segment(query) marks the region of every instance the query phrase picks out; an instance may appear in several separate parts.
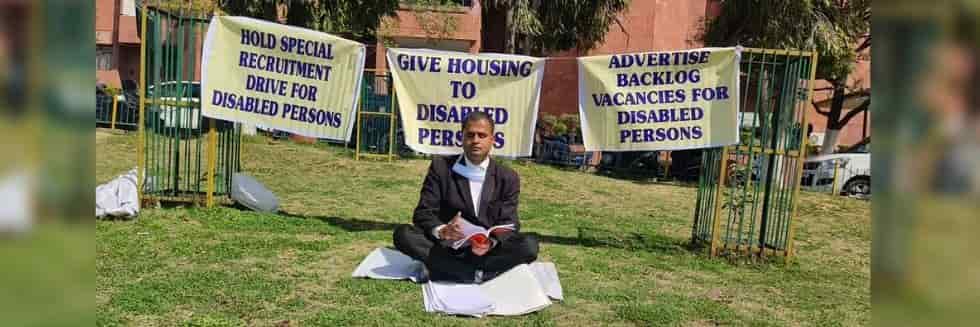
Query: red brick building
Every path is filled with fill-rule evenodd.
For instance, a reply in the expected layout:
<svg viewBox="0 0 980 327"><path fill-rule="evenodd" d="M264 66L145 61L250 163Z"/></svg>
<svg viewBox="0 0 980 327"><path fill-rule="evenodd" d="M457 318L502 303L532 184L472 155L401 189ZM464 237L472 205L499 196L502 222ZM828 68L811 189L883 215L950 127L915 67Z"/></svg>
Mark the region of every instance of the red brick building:
<svg viewBox="0 0 980 327"><path fill-rule="evenodd" d="M135 0L96 0L95 34L96 38L96 76L98 81L112 87L121 87L124 80L136 83L139 79L140 40L137 31L137 20L135 14Z"/></svg>
<svg viewBox="0 0 980 327"><path fill-rule="evenodd" d="M629 8L620 16L624 31L617 26L611 26L603 43L593 50L581 52L573 50L550 54L545 71L540 107L540 112L553 114L578 113L577 97L568 95L577 93L577 68L574 57L606 54L696 48L704 46L696 38L705 18L716 15L719 10L719 0L694 0L676 1L654 0L633 0ZM457 24L454 32L433 42L427 38L418 18L420 12L405 4L398 12L394 28L381 29L375 52L371 53L374 58L373 66L383 71L385 66L384 48L385 36L399 47L418 48L429 48L471 52L504 52L504 13L491 10L484 12L480 0L459 0L462 9L446 10L443 14L456 20ZM859 114L843 129L839 140L840 144L854 144L870 134L870 126L864 128L865 114ZM855 88L870 90L870 49L862 57L850 79ZM820 115L811 107L806 118L813 126L813 133L822 134L826 126L826 118ZM817 91L813 99L825 110L830 104L830 91ZM845 111L860 104L859 98L845 103ZM828 85L822 81L817 83L816 88L820 89Z"/></svg>
<svg viewBox="0 0 980 327"><path fill-rule="evenodd" d="M577 96L568 96L577 93L577 68L574 58L580 56L620 53L697 48L703 45L695 39L705 18L717 14L720 0L693 0L677 1L655 0L634 0L621 17L623 29L612 25L603 43L593 50L580 52L574 50L551 54L545 70L540 109L541 113L578 113ZM504 13L493 10L484 10L481 0L453 0L458 5L434 11L420 9L404 2L394 18L386 19L379 29L376 45L369 45L366 67L384 71L386 65L385 44L409 48L429 48L477 53L482 52L504 52ZM134 0L97 0L96 7L97 76L100 81L113 86L119 86L122 80L138 81L139 49L140 39L136 32L137 19L132 8ZM839 144L854 144L870 133L870 126L864 127L866 113L857 116L841 132ZM870 90L870 48L859 61L850 79L855 88ZM450 32L433 36L430 28L424 28L435 20L450 20L456 22ZM827 119L810 107L807 120L813 125L813 133L823 133ZM814 100L823 108L829 107L830 91L817 91ZM860 98L845 102L845 111L860 104ZM817 90L826 87L825 81L816 84Z"/></svg>

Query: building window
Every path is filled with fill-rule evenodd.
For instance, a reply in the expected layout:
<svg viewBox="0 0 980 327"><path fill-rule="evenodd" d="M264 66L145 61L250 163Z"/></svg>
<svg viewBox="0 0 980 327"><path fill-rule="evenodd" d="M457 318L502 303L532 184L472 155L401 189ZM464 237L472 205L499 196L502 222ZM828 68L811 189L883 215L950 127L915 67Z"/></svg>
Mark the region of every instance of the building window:
<svg viewBox="0 0 980 327"><path fill-rule="evenodd" d="M96 48L96 70L109 70L113 69L112 64L112 47L100 47L102 46Z"/></svg>

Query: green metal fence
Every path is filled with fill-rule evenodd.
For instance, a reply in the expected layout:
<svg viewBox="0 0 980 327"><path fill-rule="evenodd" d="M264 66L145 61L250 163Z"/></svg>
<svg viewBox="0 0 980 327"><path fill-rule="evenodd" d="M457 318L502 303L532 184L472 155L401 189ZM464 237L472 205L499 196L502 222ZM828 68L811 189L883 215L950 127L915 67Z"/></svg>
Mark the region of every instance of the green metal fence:
<svg viewBox="0 0 980 327"><path fill-rule="evenodd" d="M139 166L144 173L140 180L141 200L146 201L173 201L212 205L216 195L218 200L227 199L232 173L240 171L241 129L239 124L202 117L200 113L200 62L203 40L208 24L207 17L198 17L179 8L169 11L144 6L141 27L142 33L140 99L140 141L138 151Z"/></svg>
<svg viewBox="0 0 980 327"><path fill-rule="evenodd" d="M395 157L399 144L397 136L398 119L393 87L390 74L380 73L373 70L365 70L362 80L362 92L358 110L356 125L355 160L364 157L378 157L385 158L390 161Z"/></svg>
<svg viewBox="0 0 980 327"><path fill-rule="evenodd" d="M96 99L96 127L102 127L110 125L113 120L112 117L113 111L115 110L114 107L117 103L114 97L106 95L104 96L97 94Z"/></svg>
<svg viewBox="0 0 980 327"><path fill-rule="evenodd" d="M711 256L723 253L738 253L762 256L771 255L783 256L788 259L792 256L793 225L804 157L805 112L812 96L816 59L812 53L799 51L756 49L746 49L741 56L740 125L741 136L739 145L706 150L703 155L693 225L692 242L710 246Z"/></svg>
<svg viewBox="0 0 980 327"><path fill-rule="evenodd" d="M103 95L96 95L96 127L105 127L113 129L136 129L139 123L138 114L138 106L133 106L131 101L119 101L115 96Z"/></svg>

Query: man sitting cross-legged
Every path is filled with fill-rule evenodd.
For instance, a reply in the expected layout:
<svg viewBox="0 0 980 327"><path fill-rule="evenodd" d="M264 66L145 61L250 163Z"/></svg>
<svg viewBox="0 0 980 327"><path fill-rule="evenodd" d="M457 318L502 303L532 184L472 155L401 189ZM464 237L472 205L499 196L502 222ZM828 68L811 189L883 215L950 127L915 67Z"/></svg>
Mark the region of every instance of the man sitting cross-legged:
<svg viewBox="0 0 980 327"><path fill-rule="evenodd" d="M517 212L520 183L518 175L513 170L497 164L489 155L494 143L494 125L490 116L482 112L474 112L467 115L462 124L464 154L433 159L422 186L419 202L414 212L412 225L400 225L394 232L394 245L400 251L415 259L423 262L428 271L429 280L469 283L479 283L491 279L517 265L535 261L538 253L538 241L532 236L519 233L520 226ZM466 246L453 250L452 243L464 237L460 219L488 229L494 226L513 224L513 229L494 229L486 243L471 239Z"/></svg>

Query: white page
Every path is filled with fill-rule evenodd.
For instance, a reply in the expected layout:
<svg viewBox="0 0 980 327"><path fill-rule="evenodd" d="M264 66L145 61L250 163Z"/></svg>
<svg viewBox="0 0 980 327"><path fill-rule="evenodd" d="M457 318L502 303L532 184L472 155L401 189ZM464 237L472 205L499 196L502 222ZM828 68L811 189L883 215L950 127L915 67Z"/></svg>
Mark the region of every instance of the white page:
<svg viewBox="0 0 980 327"><path fill-rule="evenodd" d="M563 292L554 263L548 262L535 262L529 265L535 277L540 283L542 288L549 298L556 300L563 300Z"/></svg>
<svg viewBox="0 0 980 327"><path fill-rule="evenodd" d="M489 314L500 315L520 315L540 310L550 305L551 301L542 289L539 282L527 264L523 264L515 267L492 280L480 285L480 289L494 302L494 310Z"/></svg>
<svg viewBox="0 0 980 327"><path fill-rule="evenodd" d="M514 229L515 224L511 224L494 226L489 230L477 225L471 223L465 219L461 219L460 225L462 233L464 237L452 244L454 249L458 249L463 246L468 242L470 237L477 234L482 234L489 237L490 230L497 229Z"/></svg>
<svg viewBox="0 0 980 327"><path fill-rule="evenodd" d="M431 293L429 283L427 283L422 285L423 299L423 304L426 312L436 312L434 304L434 297Z"/></svg>
<svg viewBox="0 0 980 327"><path fill-rule="evenodd" d="M453 248L457 249L463 246L468 240L472 236L476 234L486 234L487 230L480 226L471 223L465 219L460 219L460 223L459 225L462 233L464 237L453 244Z"/></svg>
<svg viewBox="0 0 980 327"><path fill-rule="evenodd" d="M415 281L420 274L422 269L422 263L398 251L385 248L377 248L368 255L359 265L352 274L352 277L363 277L379 279L409 279Z"/></svg>
<svg viewBox="0 0 980 327"><path fill-rule="evenodd" d="M425 285L429 290L432 297L429 302L433 304L436 311L440 311L445 313L475 316L480 317L492 311L494 307L493 303L484 293L478 285L435 282L430 282Z"/></svg>

